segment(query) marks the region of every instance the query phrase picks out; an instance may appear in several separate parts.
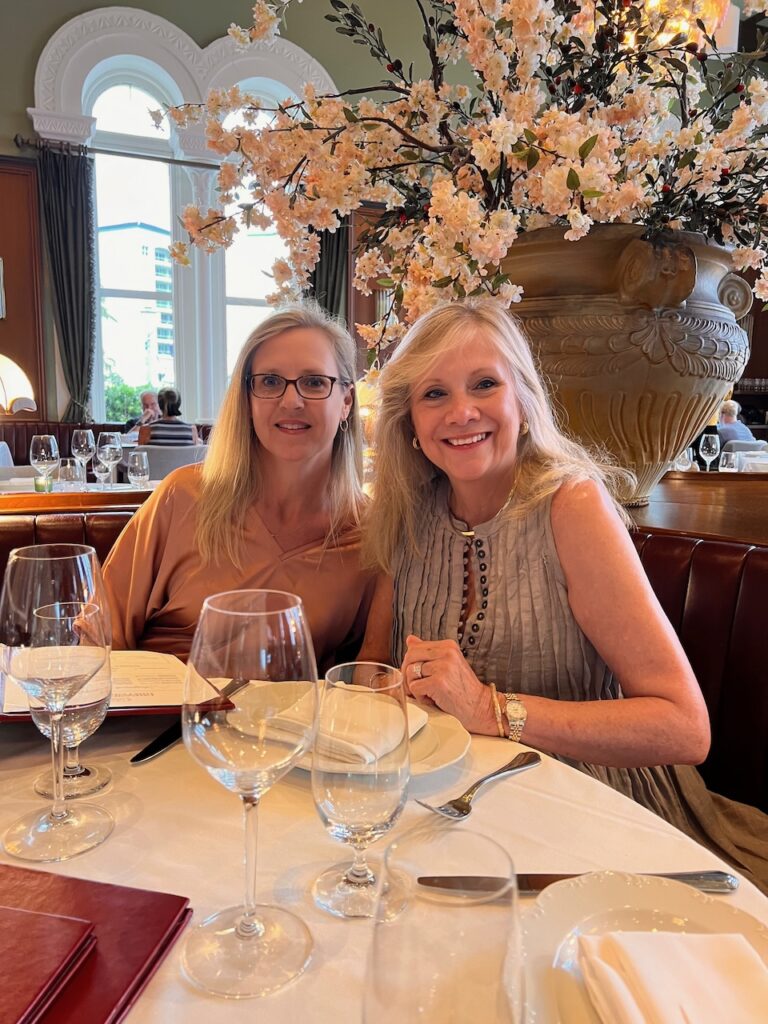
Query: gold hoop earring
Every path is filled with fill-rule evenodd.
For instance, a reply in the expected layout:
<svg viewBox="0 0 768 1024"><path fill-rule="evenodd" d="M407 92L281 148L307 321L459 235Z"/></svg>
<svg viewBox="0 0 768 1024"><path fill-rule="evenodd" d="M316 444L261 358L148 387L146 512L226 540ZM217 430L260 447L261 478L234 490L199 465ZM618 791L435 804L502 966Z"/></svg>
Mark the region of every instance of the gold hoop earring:
<svg viewBox="0 0 768 1024"><path fill-rule="evenodd" d="M412 439L412 447L417 451L421 450L421 446L417 436L415 434Z"/></svg>
<svg viewBox="0 0 768 1024"><path fill-rule="evenodd" d="M339 425L339 430L344 433L348 432L349 426L348 419L343 419Z"/></svg>

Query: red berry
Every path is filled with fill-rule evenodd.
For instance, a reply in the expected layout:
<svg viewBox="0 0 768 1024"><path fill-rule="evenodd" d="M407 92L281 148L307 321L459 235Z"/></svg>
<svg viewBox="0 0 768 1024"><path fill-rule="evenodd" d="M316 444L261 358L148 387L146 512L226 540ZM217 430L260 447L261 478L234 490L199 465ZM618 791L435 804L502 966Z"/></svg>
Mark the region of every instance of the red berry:
<svg viewBox="0 0 768 1024"><path fill-rule="evenodd" d="M386 70L390 73L394 72L395 70L394 64L390 63L389 62L386 66Z"/></svg>
<svg viewBox="0 0 768 1024"><path fill-rule="evenodd" d="M399 220L400 224L405 224L407 220L407 216L404 212L399 214Z"/></svg>
<svg viewBox="0 0 768 1024"><path fill-rule="evenodd" d="M720 172L722 176L728 176L730 173L730 168L726 167L727 168L722 168Z"/></svg>
<svg viewBox="0 0 768 1024"><path fill-rule="evenodd" d="M583 88L579 83L575 83L573 87L573 92L578 95L579 94L583 93L584 89Z"/></svg>
<svg viewBox="0 0 768 1024"><path fill-rule="evenodd" d="M742 93L745 91L745 87L743 83L740 83L735 86L734 92L738 93Z"/></svg>
<svg viewBox="0 0 768 1024"><path fill-rule="evenodd" d="M707 59L707 54L702 51L696 54L696 59L702 63L705 63Z"/></svg>
<svg viewBox="0 0 768 1024"><path fill-rule="evenodd" d="M689 109L688 114L689 117L692 118L696 116L697 112L696 110L692 108L693 109Z"/></svg>
<svg viewBox="0 0 768 1024"><path fill-rule="evenodd" d="M557 84L559 85L561 82L561 78L560 76L556 76L554 80L556 85Z"/></svg>
<svg viewBox="0 0 768 1024"><path fill-rule="evenodd" d="M672 190L670 185L666 184L664 184L661 189L662 193L666 194L671 192Z"/></svg>

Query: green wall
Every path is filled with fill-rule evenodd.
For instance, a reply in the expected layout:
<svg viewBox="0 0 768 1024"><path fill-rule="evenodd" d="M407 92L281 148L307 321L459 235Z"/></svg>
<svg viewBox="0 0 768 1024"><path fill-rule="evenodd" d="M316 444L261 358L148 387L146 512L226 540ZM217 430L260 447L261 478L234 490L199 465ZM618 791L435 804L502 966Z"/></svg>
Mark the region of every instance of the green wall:
<svg viewBox="0 0 768 1024"><path fill-rule="evenodd" d="M0 153L19 155L13 143L14 134L31 135L32 125L25 108L34 106L34 75L38 59L48 39L70 19L87 11L114 5L80 0L0 0ZM305 0L289 10L286 37L309 52L327 69L340 88L373 84L380 78L380 70L366 49L337 34L323 16L332 10L328 0ZM144 9L167 19L183 30L203 47L224 34L231 22L247 26L252 3L245 0L143 0L139 4L124 0L120 6ZM419 16L413 0L357 0L365 13L382 28L391 51L404 60L423 59Z"/></svg>

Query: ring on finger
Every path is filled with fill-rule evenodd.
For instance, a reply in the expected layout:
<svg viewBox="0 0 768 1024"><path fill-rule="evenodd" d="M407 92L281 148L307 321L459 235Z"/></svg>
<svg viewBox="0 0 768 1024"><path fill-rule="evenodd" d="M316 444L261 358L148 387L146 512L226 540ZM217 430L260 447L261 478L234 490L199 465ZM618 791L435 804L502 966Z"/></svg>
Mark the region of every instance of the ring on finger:
<svg viewBox="0 0 768 1024"><path fill-rule="evenodd" d="M418 680L423 678L423 662L417 662L412 665L412 670L413 678Z"/></svg>

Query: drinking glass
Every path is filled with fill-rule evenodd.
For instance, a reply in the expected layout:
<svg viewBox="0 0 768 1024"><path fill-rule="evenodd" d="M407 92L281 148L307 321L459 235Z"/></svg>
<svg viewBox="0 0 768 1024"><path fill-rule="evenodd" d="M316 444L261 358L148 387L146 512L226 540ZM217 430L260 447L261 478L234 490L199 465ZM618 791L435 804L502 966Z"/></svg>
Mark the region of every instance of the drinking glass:
<svg viewBox="0 0 768 1024"><path fill-rule="evenodd" d="M146 452L141 452L135 451L129 454L127 466L128 479L133 487L144 488L148 485L150 474L148 457Z"/></svg>
<svg viewBox="0 0 768 1024"><path fill-rule="evenodd" d="M112 476L112 471L120 461L122 457L122 442L120 433L116 432L100 432L98 436L96 448L96 455L100 461L109 468L110 472L108 489L113 489Z"/></svg>
<svg viewBox="0 0 768 1024"><path fill-rule="evenodd" d="M385 855L364 993L363 1024L474 1024L481 1021L521 1024L524 1006L516 876L508 853L493 840L463 828L438 823L419 827L390 844ZM466 889L456 881L467 879Z"/></svg>
<svg viewBox="0 0 768 1024"><path fill-rule="evenodd" d="M81 763L79 755L80 744L96 732L105 719L111 698L112 685L109 657L101 670L66 704L62 719L62 739L64 747L63 794L65 800L77 799L98 792L110 783L112 776L110 769L104 765L86 765ZM50 738L50 714L40 701L31 698L29 702L31 717L42 733ZM54 778L50 770L43 773L35 780L34 789L40 795L50 799L54 796Z"/></svg>
<svg viewBox="0 0 768 1024"><path fill-rule="evenodd" d="M683 472L687 472L691 470L695 464L695 459L693 449L689 447L679 454L674 464L674 469Z"/></svg>
<svg viewBox="0 0 768 1024"><path fill-rule="evenodd" d="M214 994L238 998L264 995L281 987L301 973L309 960L313 940L304 922L286 909L255 903L257 810L260 798L311 748L316 729L318 694L316 664L300 598L277 591L242 590L215 595L205 600L192 644L185 680L182 726L186 749L217 781L242 799L245 822L245 895L243 904L214 913L190 932L183 950L183 970L193 983Z"/></svg>
<svg viewBox="0 0 768 1024"><path fill-rule="evenodd" d="M96 456L94 456L93 463L93 472L102 490L106 490L106 481L111 475L111 467L105 464Z"/></svg>
<svg viewBox="0 0 768 1024"><path fill-rule="evenodd" d="M83 471L83 479L84 485L87 480L87 464L94 454L96 449L93 431L90 429L78 429L73 432L71 442L71 455L82 465Z"/></svg>
<svg viewBox="0 0 768 1024"><path fill-rule="evenodd" d="M699 446L699 454L706 464L708 473L712 462L717 457L720 451L720 440L718 434L705 434L701 439Z"/></svg>
<svg viewBox="0 0 768 1024"><path fill-rule="evenodd" d="M46 491L51 489L49 482L50 475L59 464L60 459L57 441L54 435L47 434L33 436L30 447L30 463L41 476L43 483L42 489Z"/></svg>
<svg viewBox="0 0 768 1024"><path fill-rule="evenodd" d="M405 806L410 769L407 707L402 675L396 668L382 664L361 662L337 666L326 674L319 715L318 730L312 761L312 793L320 818L332 837L353 846L353 861L333 866L318 877L311 892L317 905L333 914L343 917L372 917L375 909L377 879L366 860L366 848L391 830Z"/></svg>
<svg viewBox="0 0 768 1024"><path fill-rule="evenodd" d="M61 861L99 845L111 833L114 823L109 813L91 804L66 805L64 801L62 723L65 706L104 666L110 649L111 633L100 570L94 549L85 545L53 544L14 549L9 556L0 604L0 670L23 688L31 702L43 703L49 715L54 786L53 808L42 813L36 811L17 820L4 835L4 849L11 855L33 861Z"/></svg>
<svg viewBox="0 0 768 1024"><path fill-rule="evenodd" d="M60 460L59 473L59 479L63 491L76 491L82 488L85 483L85 470L83 464L74 458L65 458Z"/></svg>
<svg viewBox="0 0 768 1024"><path fill-rule="evenodd" d="M736 472L738 468L737 463L737 454L733 452L723 452L720 459L719 468L720 472Z"/></svg>

